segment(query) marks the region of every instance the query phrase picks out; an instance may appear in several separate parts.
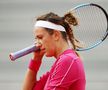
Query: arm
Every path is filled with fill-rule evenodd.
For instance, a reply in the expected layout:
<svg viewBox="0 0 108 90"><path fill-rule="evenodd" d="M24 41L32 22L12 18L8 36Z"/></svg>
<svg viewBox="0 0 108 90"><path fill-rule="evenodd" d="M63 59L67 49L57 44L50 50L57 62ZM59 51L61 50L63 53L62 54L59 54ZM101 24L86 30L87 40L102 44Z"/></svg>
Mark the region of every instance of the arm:
<svg viewBox="0 0 108 90"><path fill-rule="evenodd" d="M53 67L50 73L50 79L49 79L47 84L44 89L45 90L68 90L69 89L69 85L71 84L70 80L71 82L70 76L72 75L69 75L70 70L72 65L73 65L73 61L69 58L67 61L67 58L61 58L63 59L59 59Z"/></svg>
<svg viewBox="0 0 108 90"><path fill-rule="evenodd" d="M22 90L33 90L33 89L35 86L39 86L38 82L39 84L40 83L41 88L43 84L42 81L42 79L45 85L44 79L45 79L49 76L47 74L43 76L45 77L43 77L38 81L37 80L36 76L37 78L37 73L41 64L42 58L44 54L44 52L42 51L37 51L39 52L34 52L33 59L30 61L28 70L27 70L24 80ZM42 84L42 85L41 86L41 84ZM40 90L41 90L41 89L40 88Z"/></svg>
<svg viewBox="0 0 108 90"><path fill-rule="evenodd" d="M33 87L36 81L36 77L35 79L36 75L37 74L33 71L29 69L28 69L23 83L23 89L21 90L33 90Z"/></svg>
<svg viewBox="0 0 108 90"><path fill-rule="evenodd" d="M85 78L85 76L82 63L80 59L76 58L73 59L69 57L64 56L64 57L59 59L57 63L55 65L52 72L51 72L50 76L50 80L49 80L47 85L45 86L44 90L86 90L84 89L85 87L85 81L86 83Z"/></svg>
<svg viewBox="0 0 108 90"><path fill-rule="evenodd" d="M37 73L39 69L41 62L42 61L39 61L31 60L29 64L29 67L26 73L24 80L23 86L23 90L32 90L34 85L35 84L37 80L36 79Z"/></svg>
<svg viewBox="0 0 108 90"><path fill-rule="evenodd" d="M77 81L78 77L76 73L76 67L74 62L75 61L70 58L63 58L59 60L58 61L55 66L52 72L51 71L51 75L50 80L49 80L47 85L46 85L44 90L72 90L74 89L69 89L73 82Z"/></svg>
<svg viewBox="0 0 108 90"><path fill-rule="evenodd" d="M38 90L43 90L44 87L46 82L49 75L49 72L48 72L41 77L40 80L37 81L37 77L36 79L37 75L37 73L41 63L40 61L38 62L34 62L36 61L32 60L29 65L29 67L26 74L23 85L23 89L21 90L35 90L40 89ZM34 68L33 66L31 67L32 62L31 64L32 61L34 65L35 63ZM35 66L37 68L34 69Z"/></svg>

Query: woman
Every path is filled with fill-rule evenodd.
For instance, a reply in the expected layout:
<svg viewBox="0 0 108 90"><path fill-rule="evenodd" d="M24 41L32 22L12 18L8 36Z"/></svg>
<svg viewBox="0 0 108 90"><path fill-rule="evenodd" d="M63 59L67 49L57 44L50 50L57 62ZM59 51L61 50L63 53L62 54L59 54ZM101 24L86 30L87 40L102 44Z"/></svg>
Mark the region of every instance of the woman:
<svg viewBox="0 0 108 90"><path fill-rule="evenodd" d="M34 33L36 41L36 46L40 47L40 50L36 52L34 52L33 57L30 62L29 65L24 81L23 86L23 90L85 90L85 85L86 81L85 78L85 74L83 64L80 57L79 56L76 51L77 48L81 46L78 45L79 42L74 36L72 28L72 24L74 26L78 25L77 19L73 16L70 12L61 17L51 12L37 18L34 29ZM54 57L56 58L55 62L52 66L51 69L38 80L36 79L39 68L42 62L42 58L45 54L46 57ZM70 43L72 47L70 49Z"/></svg>

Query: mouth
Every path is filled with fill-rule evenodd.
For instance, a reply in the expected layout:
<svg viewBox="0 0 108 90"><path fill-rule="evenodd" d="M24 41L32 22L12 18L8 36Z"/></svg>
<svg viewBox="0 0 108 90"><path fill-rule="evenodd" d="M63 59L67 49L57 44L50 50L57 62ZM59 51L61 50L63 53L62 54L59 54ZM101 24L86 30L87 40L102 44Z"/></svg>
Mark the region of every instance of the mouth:
<svg viewBox="0 0 108 90"><path fill-rule="evenodd" d="M45 51L45 48L41 48L42 51Z"/></svg>

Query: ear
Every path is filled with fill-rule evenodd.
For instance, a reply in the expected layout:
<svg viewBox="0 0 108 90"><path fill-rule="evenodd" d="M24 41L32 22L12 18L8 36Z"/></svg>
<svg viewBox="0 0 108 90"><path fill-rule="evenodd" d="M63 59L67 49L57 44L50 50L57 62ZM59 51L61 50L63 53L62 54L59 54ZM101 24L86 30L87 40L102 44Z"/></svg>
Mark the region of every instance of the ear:
<svg viewBox="0 0 108 90"><path fill-rule="evenodd" d="M60 31L54 30L53 37L55 41L56 39L56 41L60 39L61 35Z"/></svg>

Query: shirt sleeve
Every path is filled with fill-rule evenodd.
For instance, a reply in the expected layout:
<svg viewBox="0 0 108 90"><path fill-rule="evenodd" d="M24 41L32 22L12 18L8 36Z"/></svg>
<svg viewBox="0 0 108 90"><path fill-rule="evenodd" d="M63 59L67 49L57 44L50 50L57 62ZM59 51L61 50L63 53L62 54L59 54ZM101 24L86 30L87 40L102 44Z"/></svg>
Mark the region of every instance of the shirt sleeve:
<svg viewBox="0 0 108 90"><path fill-rule="evenodd" d="M79 78L78 74L79 76L78 71L79 73L77 66L76 68L77 63L76 65L76 60L72 60L72 58L70 58L64 57L60 59L56 65L53 72L50 77L49 83L46 85L44 90L71 90L69 89L73 82L75 82L80 79ZM75 88L74 90L76 90ZM82 90L81 88L80 90Z"/></svg>
<svg viewBox="0 0 108 90"><path fill-rule="evenodd" d="M49 74L49 72L48 72L41 77L40 78L37 82L36 80L36 84L34 86L33 90L44 90L44 87L48 78Z"/></svg>

